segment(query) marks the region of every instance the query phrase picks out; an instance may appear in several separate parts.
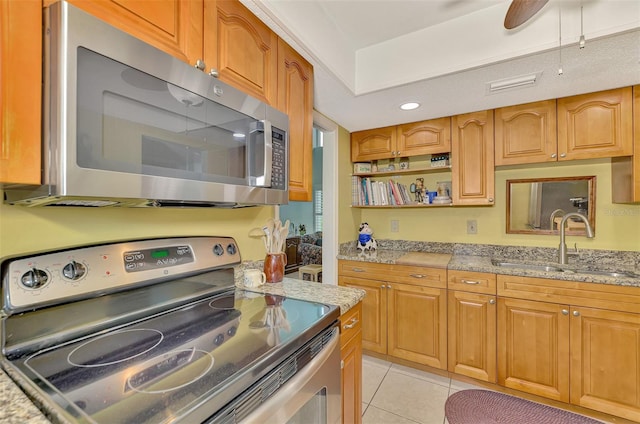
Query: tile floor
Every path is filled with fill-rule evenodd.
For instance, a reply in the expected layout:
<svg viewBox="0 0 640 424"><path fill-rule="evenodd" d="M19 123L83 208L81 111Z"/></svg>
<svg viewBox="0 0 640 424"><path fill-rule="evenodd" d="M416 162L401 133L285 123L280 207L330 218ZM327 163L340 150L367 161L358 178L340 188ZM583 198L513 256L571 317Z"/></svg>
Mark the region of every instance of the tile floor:
<svg viewBox="0 0 640 424"><path fill-rule="evenodd" d="M385 361L365 355L363 359L362 381L363 413L363 424L446 424L444 405L447 398L450 394L460 390L479 387L464 383L445 377Z"/></svg>

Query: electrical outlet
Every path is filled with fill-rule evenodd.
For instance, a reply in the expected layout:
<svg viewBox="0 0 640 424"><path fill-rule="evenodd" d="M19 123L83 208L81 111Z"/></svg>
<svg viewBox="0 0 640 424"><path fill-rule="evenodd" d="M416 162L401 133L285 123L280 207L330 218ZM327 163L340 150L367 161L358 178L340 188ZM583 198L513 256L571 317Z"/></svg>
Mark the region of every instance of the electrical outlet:
<svg viewBox="0 0 640 424"><path fill-rule="evenodd" d="M391 232L399 232L399 221L397 220L391 220Z"/></svg>
<svg viewBox="0 0 640 424"><path fill-rule="evenodd" d="M475 220L467 220L467 234L477 234L477 221Z"/></svg>

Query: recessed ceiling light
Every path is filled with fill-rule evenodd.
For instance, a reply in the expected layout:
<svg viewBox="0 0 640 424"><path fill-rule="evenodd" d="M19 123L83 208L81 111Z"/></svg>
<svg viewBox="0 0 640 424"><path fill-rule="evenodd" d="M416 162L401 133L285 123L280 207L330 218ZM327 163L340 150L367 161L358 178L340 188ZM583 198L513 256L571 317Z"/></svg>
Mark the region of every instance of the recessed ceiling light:
<svg viewBox="0 0 640 424"><path fill-rule="evenodd" d="M236 138L245 138L245 134L241 133L233 133L233 137Z"/></svg>
<svg viewBox="0 0 640 424"><path fill-rule="evenodd" d="M401 105L400 104L400 109L405 110L412 110L417 108L421 105L419 103L415 102L408 102Z"/></svg>

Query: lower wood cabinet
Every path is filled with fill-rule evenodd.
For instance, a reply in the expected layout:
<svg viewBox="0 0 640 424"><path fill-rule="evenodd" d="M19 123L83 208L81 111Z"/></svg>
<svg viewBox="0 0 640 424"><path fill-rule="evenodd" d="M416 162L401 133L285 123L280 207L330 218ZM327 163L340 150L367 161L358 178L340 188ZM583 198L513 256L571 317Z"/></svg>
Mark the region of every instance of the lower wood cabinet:
<svg viewBox="0 0 640 424"><path fill-rule="evenodd" d="M447 369L446 270L433 268L349 261L340 260L339 265L339 285L363 289L366 293L363 303L363 316L362 333L364 350L386 355L441 369Z"/></svg>
<svg viewBox="0 0 640 424"><path fill-rule="evenodd" d="M494 274L450 270L448 276L448 371L492 383L496 383L496 279Z"/></svg>
<svg viewBox="0 0 640 424"><path fill-rule="evenodd" d="M535 278L498 275L497 279L498 299L498 383L504 386L640 422L640 312L640 290L636 287L583 283Z"/></svg>
<svg viewBox="0 0 640 424"><path fill-rule="evenodd" d="M341 324L341 334L340 338L341 350L342 414L342 422L345 424L359 424L362 420L362 310L362 303L360 303L341 316L340 320Z"/></svg>

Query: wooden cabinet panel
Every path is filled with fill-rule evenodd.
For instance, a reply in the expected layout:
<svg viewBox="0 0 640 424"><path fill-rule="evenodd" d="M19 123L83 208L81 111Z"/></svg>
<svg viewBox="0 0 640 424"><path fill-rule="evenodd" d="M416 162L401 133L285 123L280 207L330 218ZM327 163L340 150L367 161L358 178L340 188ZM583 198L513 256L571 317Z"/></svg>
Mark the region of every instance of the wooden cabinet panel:
<svg viewBox="0 0 640 424"><path fill-rule="evenodd" d="M446 289L439 289L435 288L396 283L388 286L388 332L388 355L445 370L447 366L446 301Z"/></svg>
<svg viewBox="0 0 640 424"><path fill-rule="evenodd" d="M640 421L640 314L634 314L579 307L572 307L571 312L571 403L603 412L612 414L636 421Z"/></svg>
<svg viewBox="0 0 640 424"><path fill-rule="evenodd" d="M341 343L342 392L342 422L346 424L356 424L361 423L362 417L362 345L361 316L362 308L360 303L340 317L342 333L340 337Z"/></svg>
<svg viewBox="0 0 640 424"><path fill-rule="evenodd" d="M452 156L451 160L452 166L452 200L454 205L492 205L494 201L494 137L493 110L454 116L452 120Z"/></svg>
<svg viewBox="0 0 640 424"><path fill-rule="evenodd" d="M161 0L151 1L129 0L100 0L96 1L76 0L69 0L70 3L140 39L151 44L183 61L193 64L199 59L203 59L203 0ZM54 3L50 0L46 0L45 4Z"/></svg>
<svg viewBox="0 0 640 424"><path fill-rule="evenodd" d="M633 120L634 124L633 145L634 156L626 157L616 157L612 159L612 201L615 203L623 203L640 202L640 85L633 86Z"/></svg>
<svg viewBox="0 0 640 424"><path fill-rule="evenodd" d="M556 100L550 100L501 108L495 109L495 166L557 161L557 143Z"/></svg>
<svg viewBox="0 0 640 424"><path fill-rule="evenodd" d="M559 160L584 159L603 157L626 156L633 154L632 137L632 87L623 88L557 99L558 123L558 152Z"/></svg>
<svg viewBox="0 0 640 424"><path fill-rule="evenodd" d="M448 371L467 376L480 380L495 383L497 379L496 364L496 314L496 296L449 290L448 295Z"/></svg>
<svg viewBox="0 0 640 424"><path fill-rule="evenodd" d="M38 1L0 0L0 75L0 182L26 184L41 184L41 92L42 70L40 65L42 60L42 4Z"/></svg>
<svg viewBox="0 0 640 424"><path fill-rule="evenodd" d="M278 44L278 108L289 115L289 200L296 201L312 201L312 195L313 111L313 68L304 58L283 41L279 39Z"/></svg>
<svg viewBox="0 0 640 424"><path fill-rule="evenodd" d="M352 162L363 162L380 159L395 157L397 131L395 126L360 131L351 133L351 158Z"/></svg>
<svg viewBox="0 0 640 424"><path fill-rule="evenodd" d="M217 54L219 79L242 90L247 93L272 105L277 105L277 62L278 36L237 0L217 0Z"/></svg>
<svg viewBox="0 0 640 424"><path fill-rule="evenodd" d="M397 126L397 156L412 156L433 154L451 152L451 121L450 117L442 118L405 124Z"/></svg>
<svg viewBox="0 0 640 424"><path fill-rule="evenodd" d="M506 387L565 402L569 402L569 306L563 305L504 298L498 298L498 383Z"/></svg>
<svg viewBox="0 0 640 424"><path fill-rule="evenodd" d="M383 354L387 354L387 299L386 284L380 282L358 278L339 276L339 285L347 287L352 287L364 290L366 294L362 302L362 344L364 349Z"/></svg>

